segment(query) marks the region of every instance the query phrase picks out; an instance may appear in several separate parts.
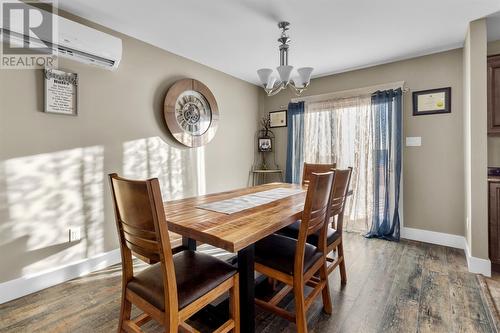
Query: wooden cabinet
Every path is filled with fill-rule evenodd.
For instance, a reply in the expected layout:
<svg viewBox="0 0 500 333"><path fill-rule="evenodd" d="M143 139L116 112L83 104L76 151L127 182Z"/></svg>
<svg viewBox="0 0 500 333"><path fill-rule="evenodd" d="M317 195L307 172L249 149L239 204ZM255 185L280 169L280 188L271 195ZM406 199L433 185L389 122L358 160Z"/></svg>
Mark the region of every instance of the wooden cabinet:
<svg viewBox="0 0 500 333"><path fill-rule="evenodd" d="M487 63L488 91L488 135L493 135L500 136L500 55L496 55L488 57Z"/></svg>
<svg viewBox="0 0 500 333"><path fill-rule="evenodd" d="M500 266L500 179L493 181L489 181L489 249L489 257L492 264L492 269L499 272Z"/></svg>

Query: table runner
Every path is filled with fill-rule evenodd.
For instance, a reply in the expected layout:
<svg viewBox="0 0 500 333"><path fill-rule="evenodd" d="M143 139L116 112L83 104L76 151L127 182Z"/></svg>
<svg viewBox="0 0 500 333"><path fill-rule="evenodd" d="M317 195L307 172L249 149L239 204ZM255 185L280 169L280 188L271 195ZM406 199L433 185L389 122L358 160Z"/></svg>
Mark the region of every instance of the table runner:
<svg viewBox="0 0 500 333"><path fill-rule="evenodd" d="M224 200L205 204L197 206L195 207L226 214L231 214L262 205L290 196L303 192L305 190L298 188L278 188L274 189L258 192Z"/></svg>

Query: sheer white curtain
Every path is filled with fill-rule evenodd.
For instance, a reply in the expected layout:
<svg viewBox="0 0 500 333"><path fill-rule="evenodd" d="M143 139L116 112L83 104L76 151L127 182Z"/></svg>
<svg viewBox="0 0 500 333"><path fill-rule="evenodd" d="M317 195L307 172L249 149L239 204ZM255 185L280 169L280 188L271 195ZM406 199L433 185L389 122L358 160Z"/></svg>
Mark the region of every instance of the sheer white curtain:
<svg viewBox="0 0 500 333"><path fill-rule="evenodd" d="M352 231L368 231L372 212L373 194L372 153L373 149L371 113L371 95L363 95L361 96L306 103L304 121L304 161L310 163L336 163L338 168L354 167L351 182L351 188L354 194L347 200L344 220L344 229Z"/></svg>

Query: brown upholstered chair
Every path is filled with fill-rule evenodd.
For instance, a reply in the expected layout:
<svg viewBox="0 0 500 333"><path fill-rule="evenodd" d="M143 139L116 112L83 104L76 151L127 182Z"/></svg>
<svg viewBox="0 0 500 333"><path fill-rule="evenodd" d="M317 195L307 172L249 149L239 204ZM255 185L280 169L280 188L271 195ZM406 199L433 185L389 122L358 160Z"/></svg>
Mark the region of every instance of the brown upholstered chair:
<svg viewBox="0 0 500 333"><path fill-rule="evenodd" d="M332 308L327 277L326 258L326 230L328 226L333 172L318 174L314 173L311 175L297 240L287 237L275 234L265 238L255 244L255 270L271 278L282 282L286 285L268 302L256 298L256 304L285 318L296 323L298 332L307 332L306 312L316 298L321 292L323 301L323 308L326 313L332 313ZM293 291L295 302L295 314L278 307L279 302L291 291ZM319 231L319 244L314 246L306 242L307 237ZM305 298L304 289L306 284L314 288ZM318 273L319 279L311 279Z"/></svg>
<svg viewBox="0 0 500 333"><path fill-rule="evenodd" d="M352 167L344 170L336 169L334 175L331 203L331 211L330 215L333 220L332 226L327 228L327 249L328 275L338 266L340 267L341 283L346 284L347 280L344 255L342 231L343 231L343 219L345 206L352 172ZM297 239L300 228L300 221L280 230L279 234ZM319 238L318 234L313 234L308 237L307 242L316 246ZM328 254L336 252L336 258L329 257Z"/></svg>
<svg viewBox="0 0 500 333"><path fill-rule="evenodd" d="M336 163L328 164L320 164L304 163L303 167L302 184L303 185L305 185L309 183L312 173L323 173L328 172L330 171L336 167Z"/></svg>
<svg viewBox="0 0 500 333"><path fill-rule="evenodd" d="M238 274L232 266L211 256L193 251L184 251L172 255L167 225L158 180L135 181L121 178L111 173L110 178L122 259L122 298L118 332L142 332L140 326L153 318L165 327L165 332L176 333L180 330L195 332L185 321L198 311L228 291L230 295L231 318L219 328L224 332L230 331L239 332L239 307ZM134 275L132 254L149 263L156 262ZM145 313L131 320L131 307L132 303Z"/></svg>

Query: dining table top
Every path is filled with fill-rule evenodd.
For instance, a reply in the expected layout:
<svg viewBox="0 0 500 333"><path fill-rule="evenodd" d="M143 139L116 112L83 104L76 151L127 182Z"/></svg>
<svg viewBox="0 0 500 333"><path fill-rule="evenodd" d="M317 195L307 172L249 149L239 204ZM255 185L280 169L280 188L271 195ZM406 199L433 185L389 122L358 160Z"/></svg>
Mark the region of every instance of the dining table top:
<svg viewBox="0 0 500 333"><path fill-rule="evenodd" d="M165 214L169 230L188 238L220 248L230 252L237 252L265 237L300 219L304 205L306 193L306 188L296 184L280 183L272 183L262 185L178 200L164 203ZM217 212L197 207L203 204L220 201L277 188L288 188L305 190L286 197L261 205L230 214Z"/></svg>

